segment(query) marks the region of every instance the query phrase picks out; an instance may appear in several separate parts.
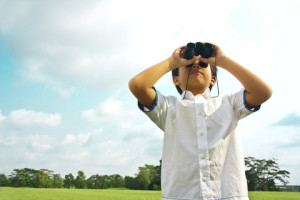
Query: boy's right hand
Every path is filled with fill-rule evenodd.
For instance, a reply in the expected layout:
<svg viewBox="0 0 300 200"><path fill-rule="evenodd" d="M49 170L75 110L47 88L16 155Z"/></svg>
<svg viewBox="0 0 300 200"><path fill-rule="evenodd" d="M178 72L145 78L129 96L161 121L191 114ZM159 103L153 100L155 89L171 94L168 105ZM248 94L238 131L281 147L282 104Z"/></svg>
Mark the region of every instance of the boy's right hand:
<svg viewBox="0 0 300 200"><path fill-rule="evenodd" d="M173 54L168 58L170 71L177 68L186 66L191 64L194 63L195 59L195 58L188 60L184 58L184 54L185 52L186 46L182 46L178 48L173 52Z"/></svg>

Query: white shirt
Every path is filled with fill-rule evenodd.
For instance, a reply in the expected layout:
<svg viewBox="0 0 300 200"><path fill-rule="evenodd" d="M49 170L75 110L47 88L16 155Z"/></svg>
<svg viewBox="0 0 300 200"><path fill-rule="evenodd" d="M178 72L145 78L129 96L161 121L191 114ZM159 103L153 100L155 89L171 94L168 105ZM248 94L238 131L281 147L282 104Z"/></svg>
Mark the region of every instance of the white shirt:
<svg viewBox="0 0 300 200"><path fill-rule="evenodd" d="M240 119L259 109L259 107L252 110L248 109L244 99L246 91L244 89L234 94L220 96L215 98L211 98L209 89L207 89L204 94L195 96L189 91L183 92L182 98L186 92L185 99L179 99L173 96L164 96L156 91L156 103L152 110L148 110L139 103L139 106L146 114L160 129L164 131L164 139L162 161L162 172L161 176L162 188L162 200L219 200L223 199L230 200L248 200L247 182L245 175L244 157L242 151L240 136L235 130Z"/></svg>

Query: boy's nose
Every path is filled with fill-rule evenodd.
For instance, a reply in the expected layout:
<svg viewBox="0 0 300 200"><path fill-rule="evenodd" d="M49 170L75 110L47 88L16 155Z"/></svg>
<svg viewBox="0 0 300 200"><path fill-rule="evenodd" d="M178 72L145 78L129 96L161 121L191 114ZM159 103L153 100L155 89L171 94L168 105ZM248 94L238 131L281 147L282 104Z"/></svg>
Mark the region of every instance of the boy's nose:
<svg viewBox="0 0 300 200"><path fill-rule="evenodd" d="M193 65L192 67L195 68L200 68L199 61L196 61Z"/></svg>

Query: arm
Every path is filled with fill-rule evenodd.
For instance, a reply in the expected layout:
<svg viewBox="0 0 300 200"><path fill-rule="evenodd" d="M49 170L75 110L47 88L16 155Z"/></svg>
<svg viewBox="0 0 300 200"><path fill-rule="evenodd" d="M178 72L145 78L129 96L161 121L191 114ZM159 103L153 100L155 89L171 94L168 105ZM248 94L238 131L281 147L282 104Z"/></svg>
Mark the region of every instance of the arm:
<svg viewBox="0 0 300 200"><path fill-rule="evenodd" d="M194 62L194 59L188 60L182 58L182 54L184 50L184 47L179 47L181 48L176 49L172 55L168 58L157 64L145 70L134 77L129 81L129 87L134 96L137 98L140 103L149 109L150 109L154 106L155 102L156 95L155 92L152 88L155 84L163 75L172 70L176 68L188 65Z"/></svg>
<svg viewBox="0 0 300 200"><path fill-rule="evenodd" d="M241 83L247 91L246 95L246 99L247 105L251 108L255 107L262 104L270 98L272 94L272 90L270 86L266 84L263 80L247 69L230 58L225 55L221 48L215 45L214 44L214 49L216 57L216 62L217 66L221 67L228 71L241 82ZM204 62L208 62L214 64L215 62L215 57L212 57L207 59L202 58L200 59Z"/></svg>

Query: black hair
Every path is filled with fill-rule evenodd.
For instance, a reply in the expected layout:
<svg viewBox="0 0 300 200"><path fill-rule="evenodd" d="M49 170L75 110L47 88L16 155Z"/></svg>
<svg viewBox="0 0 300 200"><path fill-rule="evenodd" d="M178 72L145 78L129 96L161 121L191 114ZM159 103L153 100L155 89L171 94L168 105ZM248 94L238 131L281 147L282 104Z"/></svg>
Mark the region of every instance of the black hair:
<svg viewBox="0 0 300 200"><path fill-rule="evenodd" d="M216 66L212 66L211 64L211 70L212 76L218 77L217 76L217 71L218 71ZM179 68L175 68L177 69L173 69L172 72L172 77L175 76L179 76ZM176 85L175 86L180 95L183 93L182 88L181 90L180 86ZM213 86L214 85L210 85L209 88L211 90Z"/></svg>

